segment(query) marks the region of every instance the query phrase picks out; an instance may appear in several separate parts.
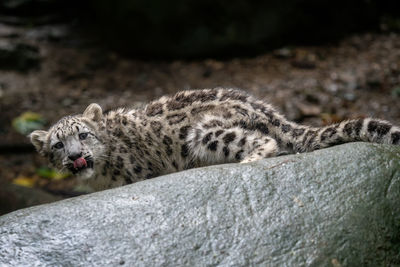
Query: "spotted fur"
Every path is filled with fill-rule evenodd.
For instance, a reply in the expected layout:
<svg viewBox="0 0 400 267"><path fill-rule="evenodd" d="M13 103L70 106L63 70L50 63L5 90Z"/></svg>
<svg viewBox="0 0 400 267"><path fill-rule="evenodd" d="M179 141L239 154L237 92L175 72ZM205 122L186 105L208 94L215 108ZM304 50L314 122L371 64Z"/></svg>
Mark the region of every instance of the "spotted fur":
<svg viewBox="0 0 400 267"><path fill-rule="evenodd" d="M263 158L276 156L284 152L294 153L311 151L347 142L362 141L400 145L400 128L385 121L369 118L346 121L324 127L308 127L289 121L266 102L258 100L244 92L239 90L218 88L212 89L184 91L170 97L164 97L150 103L143 109L118 109L104 114L98 104L91 104L82 114L63 118L47 131L36 131L31 134L31 141L39 152L48 158L51 165L62 170L74 170L71 165L77 156L83 157L89 162L88 167L78 171L77 175L86 180L97 190L115 187L190 168L229 162L251 162ZM82 140L82 133L87 133L86 138ZM61 148L56 144L62 142Z"/></svg>

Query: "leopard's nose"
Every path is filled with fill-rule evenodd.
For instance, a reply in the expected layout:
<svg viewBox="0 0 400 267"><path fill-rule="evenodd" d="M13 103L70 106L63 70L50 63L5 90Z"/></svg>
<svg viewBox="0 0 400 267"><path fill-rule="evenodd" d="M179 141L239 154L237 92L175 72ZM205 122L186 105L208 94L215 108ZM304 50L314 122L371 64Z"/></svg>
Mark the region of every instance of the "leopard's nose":
<svg viewBox="0 0 400 267"><path fill-rule="evenodd" d="M74 161L82 156L82 152L78 153L80 154L77 153L69 155L68 158L73 161Z"/></svg>

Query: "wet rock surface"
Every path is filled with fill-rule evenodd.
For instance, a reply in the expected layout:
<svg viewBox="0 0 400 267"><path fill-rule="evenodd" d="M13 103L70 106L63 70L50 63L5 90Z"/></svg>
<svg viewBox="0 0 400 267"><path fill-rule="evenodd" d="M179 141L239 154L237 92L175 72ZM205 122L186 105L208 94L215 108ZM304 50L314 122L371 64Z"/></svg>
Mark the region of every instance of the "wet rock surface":
<svg viewBox="0 0 400 267"><path fill-rule="evenodd" d="M0 217L0 264L53 266L58 265L78 266L99 265L105 266L126 265L148 266L163 265L185 266L192 265L233 265L238 266L261 265L284 266L381 266L400 265L400 205L400 147L358 143L353 143L310 153L273 158L249 164L230 164L190 170L153 179L127 186L21 210Z"/></svg>

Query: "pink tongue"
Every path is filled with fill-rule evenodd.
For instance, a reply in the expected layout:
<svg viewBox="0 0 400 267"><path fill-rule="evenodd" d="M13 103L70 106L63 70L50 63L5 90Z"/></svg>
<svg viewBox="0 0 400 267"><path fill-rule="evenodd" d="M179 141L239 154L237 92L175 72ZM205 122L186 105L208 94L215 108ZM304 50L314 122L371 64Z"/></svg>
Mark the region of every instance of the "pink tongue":
<svg viewBox="0 0 400 267"><path fill-rule="evenodd" d="M81 157L81 158L76 159L73 164L74 164L74 168L76 169L78 168L82 168L83 166L87 167L87 163L85 159Z"/></svg>

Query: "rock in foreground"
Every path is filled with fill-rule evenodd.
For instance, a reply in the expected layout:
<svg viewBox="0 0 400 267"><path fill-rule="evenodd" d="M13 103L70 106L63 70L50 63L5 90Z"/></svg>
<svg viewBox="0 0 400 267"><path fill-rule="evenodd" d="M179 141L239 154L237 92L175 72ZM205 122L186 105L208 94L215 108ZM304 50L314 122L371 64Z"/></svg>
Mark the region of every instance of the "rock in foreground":
<svg viewBox="0 0 400 267"><path fill-rule="evenodd" d="M400 265L400 147L353 143L311 153L274 158L247 165L233 164L191 170L137 183L132 185L17 211L0 217L0 265L81 266L113 266L117 265L134 266L157 266L161 265L184 266L226 265L243 266L253 265L274 266L327 266Z"/></svg>

